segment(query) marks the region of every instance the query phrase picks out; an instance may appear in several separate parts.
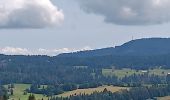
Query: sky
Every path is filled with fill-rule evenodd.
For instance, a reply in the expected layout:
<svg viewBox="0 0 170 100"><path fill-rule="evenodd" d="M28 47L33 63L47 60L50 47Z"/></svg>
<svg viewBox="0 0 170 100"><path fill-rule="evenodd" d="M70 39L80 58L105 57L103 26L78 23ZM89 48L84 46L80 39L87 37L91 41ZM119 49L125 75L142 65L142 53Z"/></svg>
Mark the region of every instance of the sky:
<svg viewBox="0 0 170 100"><path fill-rule="evenodd" d="M117 45L120 45L132 39L132 37L135 39L143 38L160 37L166 38L170 37L170 13L169 8L170 0L0 0L0 53L6 54L19 55L30 55L34 54L47 55L56 55L60 53L66 52L70 52L82 50L89 50L98 48L113 47Z"/></svg>

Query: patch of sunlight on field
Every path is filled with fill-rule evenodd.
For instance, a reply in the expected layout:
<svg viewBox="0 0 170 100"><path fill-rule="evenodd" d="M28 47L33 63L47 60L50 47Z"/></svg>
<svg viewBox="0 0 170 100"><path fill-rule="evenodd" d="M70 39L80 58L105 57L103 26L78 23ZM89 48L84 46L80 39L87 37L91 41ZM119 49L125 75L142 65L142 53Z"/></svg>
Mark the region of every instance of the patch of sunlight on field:
<svg viewBox="0 0 170 100"><path fill-rule="evenodd" d="M86 94L91 94L96 91L98 92L102 92L105 88L109 91L114 92L112 93L119 91L123 89L129 89L125 87L121 87L107 86L100 86L102 87L95 88L83 89L79 89L67 92L66 92L62 94L56 96L63 97L70 97L68 96L73 95Z"/></svg>
<svg viewBox="0 0 170 100"><path fill-rule="evenodd" d="M170 73L170 69L152 69L154 70L149 70L149 73L152 74L163 76L164 75L168 75L166 74Z"/></svg>
<svg viewBox="0 0 170 100"><path fill-rule="evenodd" d="M120 78L122 78L126 76L129 76L135 74L143 74L143 71L142 73L143 70L140 70L136 71L138 70L128 69L123 69L119 70L115 69L116 70L110 69L103 69L102 72L103 75L106 76L113 76L114 75ZM149 73L150 75L153 74L161 76L166 76L169 72L170 74L170 69L151 69L153 70L149 70Z"/></svg>
<svg viewBox="0 0 170 100"><path fill-rule="evenodd" d="M102 71L103 75L108 76L113 76L114 75L119 77L120 78L127 76L133 75L134 73L139 74L141 73L136 71L137 70L125 69L117 70L107 69L103 69Z"/></svg>
<svg viewBox="0 0 170 100"><path fill-rule="evenodd" d="M20 100L18 99L23 100L28 100L28 96L31 94L28 93L27 95L23 95L25 89L28 89L30 86L30 84L15 84L14 87L15 85L14 91L14 95L9 97L11 98L8 100ZM40 94L34 94L36 98L36 100L41 100L43 97L44 100L48 100L48 98ZM6 89L8 86L9 85L5 85Z"/></svg>
<svg viewBox="0 0 170 100"><path fill-rule="evenodd" d="M157 100L170 100L170 96L165 96L167 97L158 97Z"/></svg>

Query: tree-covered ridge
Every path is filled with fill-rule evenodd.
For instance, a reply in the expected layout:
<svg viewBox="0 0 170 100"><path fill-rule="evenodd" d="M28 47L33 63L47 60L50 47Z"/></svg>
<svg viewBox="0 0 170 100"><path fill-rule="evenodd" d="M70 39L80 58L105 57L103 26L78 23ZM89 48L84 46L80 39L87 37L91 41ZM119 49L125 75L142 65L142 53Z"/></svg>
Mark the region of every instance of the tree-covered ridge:
<svg viewBox="0 0 170 100"><path fill-rule="evenodd" d="M169 54L170 52L170 48L169 46L170 42L170 38L142 38L144 39L139 39L133 40L123 44L124 45L113 47L100 49L84 51L69 53L64 53L59 55L59 57L87 57L102 56L106 56L110 55L115 56L126 56L124 55L133 56L143 56L143 55L147 56L156 55Z"/></svg>
<svg viewBox="0 0 170 100"><path fill-rule="evenodd" d="M142 55L144 56L138 55L111 55L101 56L83 57L68 57L56 56L52 57L46 56L32 56L10 55L0 55L0 83L2 84L17 83L43 84L54 85L59 84L73 83L77 85L81 85L83 87L89 87L84 85L83 83L94 84L100 84L98 83L107 84L118 84L120 85L123 81L124 78L120 80L116 77L118 76L110 77L106 77L102 75L102 69L105 68L112 68L112 65L113 66L118 69L125 68L130 68L139 70L140 69L148 69L158 67L165 68L169 68L170 64L170 54L162 54L158 55ZM152 44L156 42L149 42L152 41L157 41L161 43L169 42L170 39L159 39L155 38L157 39L146 39L134 40L126 44L124 44L124 47L117 47L120 48L127 48L124 50L128 50L129 44L137 44L143 46L144 49L145 45L139 44L144 42L141 41L148 41L144 43L147 44ZM160 76L149 76L150 80L143 80L146 82L153 83L154 80L151 81L150 79L157 79L156 83L160 83L157 81L160 81ZM135 77L140 79L145 76L134 75L130 77L132 78L135 76ZM158 44L160 45L155 44L153 47L162 46L162 45ZM133 46L129 48L133 47L137 49L138 48ZM129 78L130 76L129 76L125 78Z"/></svg>

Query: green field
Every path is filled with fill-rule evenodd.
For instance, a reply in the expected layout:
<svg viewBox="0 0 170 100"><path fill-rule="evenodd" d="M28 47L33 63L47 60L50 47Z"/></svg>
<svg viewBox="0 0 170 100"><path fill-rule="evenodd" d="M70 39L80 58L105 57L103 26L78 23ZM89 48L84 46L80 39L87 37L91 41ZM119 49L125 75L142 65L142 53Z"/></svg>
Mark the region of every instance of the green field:
<svg viewBox="0 0 170 100"><path fill-rule="evenodd" d="M95 88L83 89L79 89L63 93L64 94L56 95L59 97L69 97L71 95L86 94L91 94L96 91L96 92L100 92L104 90L106 88L108 91L115 92L119 91L123 89L129 89L125 87L121 87L107 86L100 86L102 87ZM30 86L30 84L15 84L14 93L14 94L12 97L11 95L9 100L20 100L18 99L23 100L28 100L28 96L31 94L28 93L27 95L23 95L25 89L28 89ZM40 94L34 94L36 98L36 100L41 100L43 97L43 100L48 100L48 97L44 96ZM6 89L8 86L9 85L5 85Z"/></svg>
<svg viewBox="0 0 170 100"><path fill-rule="evenodd" d="M157 100L170 100L170 96L165 96L167 97L158 97Z"/></svg>
<svg viewBox="0 0 170 100"><path fill-rule="evenodd" d="M110 69L103 69L102 72L103 75L106 76L113 76L114 75L119 77L120 78L124 77L125 76L129 76L135 74L142 74L145 72L142 72L146 70L140 70L136 71L138 70L128 69L123 69L119 70L115 69L116 70ZM153 74L162 76L166 76L169 72L170 74L170 69L166 70L168 69L151 69L153 70L148 70L148 72L150 75Z"/></svg>
<svg viewBox="0 0 170 100"><path fill-rule="evenodd" d="M25 89L28 89L30 86L30 84L15 84L14 93L14 95L12 96L10 96L10 100L20 100L18 99L23 100L28 100L28 96L31 94L28 93L27 95L23 95ZM41 100L43 97L44 100L48 100L48 98L40 94L34 94L36 98L36 100ZM7 88L7 85L4 86Z"/></svg>
<svg viewBox="0 0 170 100"><path fill-rule="evenodd" d="M67 92L66 92L62 94L56 96L63 97L70 97L68 96L73 95L86 94L92 94L94 92L102 92L105 88L109 91L114 92L112 93L119 91L123 89L129 89L125 87L121 87L107 86L100 86L102 87L95 88L83 89L79 89Z"/></svg>
<svg viewBox="0 0 170 100"><path fill-rule="evenodd" d="M99 92L103 91L106 87L108 91L114 92L118 91L122 89L127 89L129 88L121 87L107 86L103 86L101 87L95 88L83 89L79 89L72 91L66 92L62 94L56 96L62 97L60 96L65 97L67 97L71 95L86 94L90 94L96 91ZM131 75L136 74L141 74L145 73L143 71L145 70L140 70L136 71L138 70L125 69L119 70L107 69L103 69L102 72L103 75L108 76L116 75L117 76L120 78L122 78L122 77ZM27 100L29 95L31 94L28 93L27 95L23 95L25 89L28 89L30 86L30 84L15 84L14 93L14 95L12 96L10 96L10 100ZM149 75L150 74L153 74L162 76L166 76L169 72L170 74L170 68L169 70L163 69L151 69L153 70L148 70ZM35 95L37 100L41 100L43 98L44 100L48 100L48 97L44 96L40 94L33 94ZM160 98L157 100L170 100L170 97L162 97L164 98ZM9 85L5 85L6 89L8 86Z"/></svg>

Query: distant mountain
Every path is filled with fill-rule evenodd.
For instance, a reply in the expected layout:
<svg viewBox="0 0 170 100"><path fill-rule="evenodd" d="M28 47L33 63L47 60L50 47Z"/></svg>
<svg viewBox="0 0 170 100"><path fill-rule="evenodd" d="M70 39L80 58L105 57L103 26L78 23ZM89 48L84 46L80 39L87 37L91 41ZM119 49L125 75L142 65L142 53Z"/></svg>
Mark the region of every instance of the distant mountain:
<svg viewBox="0 0 170 100"><path fill-rule="evenodd" d="M159 55L170 54L170 38L144 38L142 39L138 39L130 41L120 46L106 48L93 50L85 51L76 52L70 53L64 53L57 56L59 57L87 57L102 56L106 56L110 55L115 56L148 56Z"/></svg>

